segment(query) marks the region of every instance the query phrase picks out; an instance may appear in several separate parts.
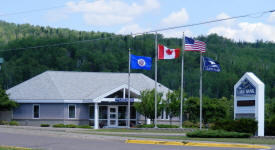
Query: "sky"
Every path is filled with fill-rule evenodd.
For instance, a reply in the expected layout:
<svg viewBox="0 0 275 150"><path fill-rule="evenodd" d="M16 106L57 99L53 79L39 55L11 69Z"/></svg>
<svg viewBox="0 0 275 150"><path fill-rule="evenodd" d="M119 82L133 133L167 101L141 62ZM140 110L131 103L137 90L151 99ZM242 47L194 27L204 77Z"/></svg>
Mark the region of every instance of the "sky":
<svg viewBox="0 0 275 150"><path fill-rule="evenodd" d="M164 31L158 32L166 37L182 37L183 31L186 36L195 37L202 35L208 35L214 33L236 41L241 41L254 42L257 40L270 41L275 42L275 12L262 14L258 12L262 12L275 9L275 0L183 0L42 0L0 0L0 20L20 24L28 23L32 25L58 27L84 31L94 31L109 32L119 34L139 33L168 27L186 25L218 19L238 16L253 13L257 13L248 17L209 24Z"/></svg>

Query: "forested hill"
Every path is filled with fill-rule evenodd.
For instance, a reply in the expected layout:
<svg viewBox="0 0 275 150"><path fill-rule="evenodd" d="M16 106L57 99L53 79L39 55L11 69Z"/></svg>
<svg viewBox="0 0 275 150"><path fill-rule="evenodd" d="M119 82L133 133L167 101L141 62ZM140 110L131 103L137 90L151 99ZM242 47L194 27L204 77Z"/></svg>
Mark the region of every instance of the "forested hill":
<svg viewBox="0 0 275 150"><path fill-rule="evenodd" d="M128 48L131 48L133 54L154 57L154 35L149 34L132 37L119 35L115 36L113 33L93 32L85 32L66 29L24 25L17 25L0 21L0 57L3 57L5 61L0 72L0 82L3 88L7 89L30 78L47 70L89 71L90 72L128 72ZM275 43L257 41L256 43L234 42L216 35L210 35L206 37L198 37L197 39L207 42L207 52L203 55L211 57L218 61L221 65L222 69L221 73L209 72L203 72L203 94L210 97L230 97L233 93L233 86L245 72L253 72L266 84L266 96L269 98L275 98ZM185 90L189 96L198 96L199 92L199 53L193 52L185 52ZM161 83L172 89L178 89L180 85L181 67L181 59L174 60L160 60L158 63L158 78ZM158 42L166 45L171 48L181 47L181 39L173 38L164 38L160 34ZM98 39L102 40L94 40L87 42L82 42L55 46L41 47L30 49L13 50L17 48L32 47L42 45L49 45L59 43L67 43L84 40ZM154 79L154 60L150 71L136 70L131 70L134 72L142 72ZM114 38L105 38L112 36Z"/></svg>

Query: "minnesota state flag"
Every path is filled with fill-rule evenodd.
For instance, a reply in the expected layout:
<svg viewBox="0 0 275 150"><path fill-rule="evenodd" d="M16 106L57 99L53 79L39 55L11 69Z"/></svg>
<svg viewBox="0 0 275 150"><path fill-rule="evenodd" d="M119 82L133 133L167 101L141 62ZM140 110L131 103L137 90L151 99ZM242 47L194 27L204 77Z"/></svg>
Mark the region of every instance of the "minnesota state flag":
<svg viewBox="0 0 275 150"><path fill-rule="evenodd" d="M141 69L150 70L151 68L151 61L152 61L151 57L140 56L132 55L131 53L131 69Z"/></svg>

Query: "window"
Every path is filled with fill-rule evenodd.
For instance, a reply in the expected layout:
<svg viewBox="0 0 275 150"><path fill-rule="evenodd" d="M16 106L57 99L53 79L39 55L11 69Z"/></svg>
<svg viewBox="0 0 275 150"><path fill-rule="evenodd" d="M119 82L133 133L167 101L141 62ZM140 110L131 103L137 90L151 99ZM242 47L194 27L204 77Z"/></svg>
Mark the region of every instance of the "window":
<svg viewBox="0 0 275 150"><path fill-rule="evenodd" d="M94 105L90 105L89 108L90 113L89 111L89 117L90 119L94 119Z"/></svg>
<svg viewBox="0 0 275 150"><path fill-rule="evenodd" d="M108 119L107 116L108 118L108 113L107 106L99 106L99 119Z"/></svg>
<svg viewBox="0 0 275 150"><path fill-rule="evenodd" d="M75 114L76 111L75 110L76 106L75 108L75 105L69 105L69 118L75 118L76 115Z"/></svg>
<svg viewBox="0 0 275 150"><path fill-rule="evenodd" d="M135 107L131 107L130 110L131 111L130 116L131 114L130 119L136 119L136 111Z"/></svg>
<svg viewBox="0 0 275 150"><path fill-rule="evenodd" d="M40 105L36 104L34 105L33 106L33 118L39 118L40 114L39 106Z"/></svg>

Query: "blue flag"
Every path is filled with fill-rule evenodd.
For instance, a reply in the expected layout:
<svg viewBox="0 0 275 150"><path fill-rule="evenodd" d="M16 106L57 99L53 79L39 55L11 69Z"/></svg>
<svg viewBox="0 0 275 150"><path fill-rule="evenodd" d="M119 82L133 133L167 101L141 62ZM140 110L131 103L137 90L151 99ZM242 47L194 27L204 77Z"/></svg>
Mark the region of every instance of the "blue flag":
<svg viewBox="0 0 275 150"><path fill-rule="evenodd" d="M208 57L203 57L203 63L204 61L203 70L206 71L220 72L221 70L219 63L216 61L215 61L212 59Z"/></svg>
<svg viewBox="0 0 275 150"><path fill-rule="evenodd" d="M151 68L151 61L152 61L151 57L138 56L134 55L131 54L131 69L141 69L150 70Z"/></svg>

